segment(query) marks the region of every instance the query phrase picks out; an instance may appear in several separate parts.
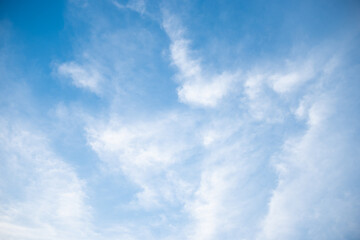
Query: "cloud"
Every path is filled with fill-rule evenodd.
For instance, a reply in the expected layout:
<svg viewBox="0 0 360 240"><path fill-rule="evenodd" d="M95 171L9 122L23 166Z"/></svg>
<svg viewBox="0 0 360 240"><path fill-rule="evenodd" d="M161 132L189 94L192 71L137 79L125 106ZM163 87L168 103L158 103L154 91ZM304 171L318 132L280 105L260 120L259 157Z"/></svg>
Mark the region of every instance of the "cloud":
<svg viewBox="0 0 360 240"><path fill-rule="evenodd" d="M355 143L345 128L339 130L334 122L334 118L337 110L334 106L341 107L334 103L334 96L322 96L314 98L312 105L309 109L308 122L309 129L300 137L289 139L284 145L284 150L276 162L276 166L279 176L279 183L269 203L269 212L263 223L263 228L258 239L353 239L358 238L360 233L356 222L359 216L359 205L356 203L360 193L354 187L353 182L355 176L352 168L358 169L358 165L354 165L358 150L350 148L350 144ZM335 116L341 119L345 116Z"/></svg>
<svg viewBox="0 0 360 240"><path fill-rule="evenodd" d="M201 60L193 57L189 46L191 42L184 37L185 30L180 25L179 21L173 16L166 12L164 14L163 26L171 41L170 50L172 63L178 68L179 72L176 77L180 84L179 88L177 89L178 95L180 101L191 105L203 107L208 107L212 108L217 106L220 101L230 92L232 85L239 79L239 72L228 72L224 71L220 74L209 74L209 72L205 71L201 65Z"/></svg>
<svg viewBox="0 0 360 240"><path fill-rule="evenodd" d="M91 226L91 209L86 203L85 183L78 178L74 170L51 151L48 146L47 140L42 136L24 128L23 124L15 123L11 123L7 120L1 119L0 123L1 161L1 172L3 177L1 181L1 194L2 196L0 212L0 234L3 238L18 239L62 239L65 237L68 239L75 239L91 237L92 233Z"/></svg>
<svg viewBox="0 0 360 240"><path fill-rule="evenodd" d="M89 126L87 130L88 140L89 144L109 168L110 171L120 171L141 188L141 192L137 193L134 204L141 207L150 208L158 207L165 203L181 202L186 196L188 189L186 182L180 178L173 167L186 160L191 154L191 150L197 141L196 138L191 139L191 131L194 127L195 121L183 117L178 113L170 113L159 116L154 120L150 121L140 121L130 124L125 122L119 118L112 118L104 122L100 122L96 125Z"/></svg>
<svg viewBox="0 0 360 240"><path fill-rule="evenodd" d="M226 208L224 204L229 193L229 191L235 184L232 178L234 177L236 170L228 166L217 166L216 169L205 171L202 172L200 185L195 194L195 198L193 201L189 201L186 208L194 219L193 225L190 231L189 239L215 239L219 232L225 230L219 227L222 226L227 229L230 224L231 215L235 213Z"/></svg>
<svg viewBox="0 0 360 240"><path fill-rule="evenodd" d="M71 57L66 57L65 60L54 60L53 71L60 80L69 80L74 86L91 92L101 97L101 99L115 104L115 99L122 103L127 102L134 105L134 99L148 101L163 97L157 92L164 88L161 84L168 80L164 70L164 64L161 58L162 44L165 39L158 25L152 24L150 27L148 23L150 17L144 13L144 16L136 14L131 20L129 19L124 22L122 16L123 13L114 6L115 2L108 1L99 3L93 2L84 8L80 7L75 4L69 4L69 12L67 15L67 21L68 27L84 34L80 34L73 40L74 51ZM108 6L114 17L110 19L107 14L98 10L100 6ZM125 7L136 6L141 6L141 1L129 1ZM131 23L131 28L126 26ZM153 92L147 92L150 88Z"/></svg>
<svg viewBox="0 0 360 240"><path fill-rule="evenodd" d="M305 83L310 80L315 76L315 69L317 69L312 59L308 59L303 63L298 64L294 63L288 63L289 65L287 72L283 73L275 73L269 76L269 81L271 82L271 86L274 91L281 94L293 91L300 85Z"/></svg>
<svg viewBox="0 0 360 240"><path fill-rule="evenodd" d="M146 10L146 4L145 0L131 0L126 4L127 5L121 4L117 1L113 1L113 3L117 8L122 9L126 9L124 8L130 9L141 14L144 14Z"/></svg>
<svg viewBox="0 0 360 240"><path fill-rule="evenodd" d="M101 93L100 85L103 80L103 78L99 72L98 73L97 69L91 66L82 66L74 62L67 62L69 63L64 63L59 66L58 68L58 72L61 76L62 75L71 79L73 84L77 87L86 89L97 94Z"/></svg>
<svg viewBox="0 0 360 240"><path fill-rule="evenodd" d="M93 123L87 129L89 144L99 156L105 165L108 172L123 175L132 182L139 186L139 190L133 195L130 202L120 203L127 209L139 210L164 214L165 219L161 224L163 232L165 228L170 232L168 236L177 239L216 239L226 234L237 237L239 232L250 235L245 229L249 229L260 218L260 214L246 211L242 207L255 211L259 211L258 203L262 201L266 206L267 197L265 193L268 189L262 189L253 184L245 184L252 178L256 183L263 175L254 176L255 172L263 172L265 158L256 156L252 153L251 146L255 141L254 136L247 135L239 139L233 136L247 125L237 123L235 119L214 118L210 121L207 117L203 118L186 112L178 113L164 113L157 116L153 119L145 119L130 123L118 117ZM184 218L189 220L181 224L176 224L178 218ZM241 222L245 227L240 231L236 230ZM151 225L149 231L153 232L156 227ZM249 214L253 215L251 220L246 220ZM211 141L206 140L211 135Z"/></svg>
<svg viewBox="0 0 360 240"><path fill-rule="evenodd" d="M325 46L315 47L295 56L286 58L277 62L268 63L261 67L255 67L247 71L243 87L243 96L242 101L243 105L248 111L253 118L259 121L276 122L282 122L286 119L288 114L297 111L297 117L301 118L302 113L306 104L306 98L302 99L301 106L297 106L301 98L308 92L310 88L316 89L320 91L321 86L326 83L337 68L340 60L341 53L337 52L331 52L332 46Z"/></svg>

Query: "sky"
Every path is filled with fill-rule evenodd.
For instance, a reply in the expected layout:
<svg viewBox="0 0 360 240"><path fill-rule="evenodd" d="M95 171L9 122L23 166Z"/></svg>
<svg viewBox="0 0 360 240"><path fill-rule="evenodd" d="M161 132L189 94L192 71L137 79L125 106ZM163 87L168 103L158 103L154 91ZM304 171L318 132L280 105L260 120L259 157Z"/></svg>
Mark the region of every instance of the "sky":
<svg viewBox="0 0 360 240"><path fill-rule="evenodd" d="M360 239L360 4L357 0L252 1L148 0L55 0L0 0L0 239L15 240L258 240L302 240L306 239L351 240Z"/></svg>

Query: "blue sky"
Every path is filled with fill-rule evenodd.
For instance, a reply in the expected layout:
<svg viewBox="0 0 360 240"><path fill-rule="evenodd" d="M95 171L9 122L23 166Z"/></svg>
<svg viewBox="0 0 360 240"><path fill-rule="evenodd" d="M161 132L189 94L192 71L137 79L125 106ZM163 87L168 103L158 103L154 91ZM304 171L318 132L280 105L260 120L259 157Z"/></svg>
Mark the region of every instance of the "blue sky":
<svg viewBox="0 0 360 240"><path fill-rule="evenodd" d="M45 1L0 1L0 239L28 240L33 239L96 239L113 240L162 239L217 240L360 239L360 137L360 49L360 5L358 1L262 1L181 1L115 0L93 1L89 0Z"/></svg>

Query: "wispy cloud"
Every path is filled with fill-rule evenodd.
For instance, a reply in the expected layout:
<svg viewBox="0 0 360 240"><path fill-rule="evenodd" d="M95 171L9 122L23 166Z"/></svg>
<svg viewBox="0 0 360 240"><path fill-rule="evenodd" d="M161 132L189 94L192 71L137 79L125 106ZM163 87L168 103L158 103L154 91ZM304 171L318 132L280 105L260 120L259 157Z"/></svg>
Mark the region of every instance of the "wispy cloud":
<svg viewBox="0 0 360 240"><path fill-rule="evenodd" d="M105 122L100 122L99 126L92 126L88 128L88 141L91 146L108 166L110 170L124 173L130 180L139 185L141 190L137 195L137 199L135 204L145 208L160 207L163 202L172 203L182 201L186 196L186 192L192 188L180 178L173 167L186 160L191 154L191 150L196 142L199 141L192 137L191 131L196 123L191 119L187 119L183 117L178 113L170 113L151 121L142 121L130 124L122 123L121 119L115 118Z"/></svg>
<svg viewBox="0 0 360 240"><path fill-rule="evenodd" d="M46 139L38 134L23 128L19 122L15 123L11 123L7 120L1 119L0 125L0 135L2 158L2 165L1 170L3 178L1 182L2 192L3 197L1 202L0 235L7 238L16 239L62 239L65 237L69 239L77 239L85 237L89 237L93 234L90 226L91 218L91 209L86 203L85 185L77 176L74 170L57 156L50 150Z"/></svg>
<svg viewBox="0 0 360 240"><path fill-rule="evenodd" d="M74 62L67 62L69 63L64 63L59 66L58 69L59 74L69 78L71 79L73 84L77 87L86 89L97 94L101 94L101 83L103 82L103 78L99 72L98 73L97 69L90 65L88 66L81 66Z"/></svg>
<svg viewBox="0 0 360 240"><path fill-rule="evenodd" d="M196 106L209 107L215 107L221 99L223 99L231 89L232 84L238 80L239 76L239 72L227 72L225 71L220 74L206 72L201 65L201 59L193 57L190 47L190 41L184 37L185 33L185 29L181 25L176 17L164 11L164 15L163 26L171 41L170 49L172 62L178 68L179 72L176 79L179 81L180 85L177 91L180 101Z"/></svg>
<svg viewBox="0 0 360 240"><path fill-rule="evenodd" d="M113 3L117 8L122 9L130 9L137 12L141 14L144 14L146 10L146 4L145 0L130 0L126 5L122 4L115 0L113 2Z"/></svg>
<svg viewBox="0 0 360 240"><path fill-rule="evenodd" d="M338 131L330 119L335 112L332 96L322 96L315 100L309 110L308 124L309 128L303 136L288 140L284 146L284 151L276 163L276 167L279 175L279 183L269 203L269 212L263 223L263 229L258 238L263 239L315 238L319 239L334 238L356 238L360 233L353 224L358 217L359 207L356 202L359 192L352 188L351 179L356 176L349 176L349 171L358 153L355 149L349 149L351 135L342 130ZM328 232L329 227L338 230Z"/></svg>

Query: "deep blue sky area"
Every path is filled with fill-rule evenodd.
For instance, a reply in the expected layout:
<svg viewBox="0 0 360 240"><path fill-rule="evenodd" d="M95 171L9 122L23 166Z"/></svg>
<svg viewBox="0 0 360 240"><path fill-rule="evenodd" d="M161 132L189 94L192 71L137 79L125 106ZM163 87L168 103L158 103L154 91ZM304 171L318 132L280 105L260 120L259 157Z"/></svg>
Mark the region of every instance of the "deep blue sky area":
<svg viewBox="0 0 360 240"><path fill-rule="evenodd" d="M61 34L64 30L65 22L64 16L66 7L66 1L40 1L42 0L28 1L16 0L14 1L1 1L0 16L2 20L10 22L13 31L16 32L18 39L26 46L26 50L29 51L29 54L38 55L38 59L42 56L46 56L57 53L57 49L61 49L65 39L61 39Z"/></svg>

